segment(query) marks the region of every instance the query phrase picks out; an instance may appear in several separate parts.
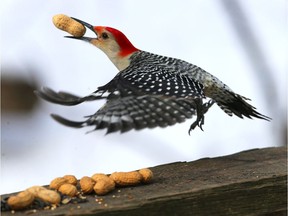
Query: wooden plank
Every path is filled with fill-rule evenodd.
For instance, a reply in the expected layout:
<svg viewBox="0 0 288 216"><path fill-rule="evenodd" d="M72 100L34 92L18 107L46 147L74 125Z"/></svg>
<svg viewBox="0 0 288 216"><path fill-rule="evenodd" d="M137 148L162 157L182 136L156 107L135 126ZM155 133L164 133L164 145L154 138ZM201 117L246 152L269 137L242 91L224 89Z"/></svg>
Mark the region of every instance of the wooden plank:
<svg viewBox="0 0 288 216"><path fill-rule="evenodd" d="M213 158L206 158L191 162L180 162L162 165L151 168L154 173L155 178L151 184L133 187L129 187L117 189L106 196L99 196L91 195L87 196L88 202L83 203L63 205L53 210L38 210L32 215L106 215L123 215L127 216L138 215L158 215L272 215L286 215L287 207L287 152L286 147L279 147L275 148L256 149L242 152L228 156ZM25 214L25 211L14 213L14 215ZM11 215L11 212L2 212L2 215ZM2 197L10 195L3 195Z"/></svg>

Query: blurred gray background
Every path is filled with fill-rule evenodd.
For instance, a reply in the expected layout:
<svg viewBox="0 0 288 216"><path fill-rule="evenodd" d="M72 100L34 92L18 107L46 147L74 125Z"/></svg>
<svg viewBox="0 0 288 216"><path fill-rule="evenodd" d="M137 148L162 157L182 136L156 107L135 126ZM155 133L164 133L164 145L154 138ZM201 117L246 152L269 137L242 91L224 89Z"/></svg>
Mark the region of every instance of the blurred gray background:
<svg viewBox="0 0 288 216"><path fill-rule="evenodd" d="M41 1L35 0L18 1L14 0L1 0L1 7L1 178L1 194L21 190L34 185L48 184L53 178L67 174L74 174L78 178L98 172L110 173L116 171L126 171L178 161L190 161L205 157L214 157L230 154L249 149L285 145L287 134L286 102L287 96L286 80L287 74L287 1L283 0L200 0L186 1L148 0L144 1L122 0L115 1L91 0L82 1L60 0ZM52 22L52 16L62 13L78 18L94 25L110 26L122 30L137 48L155 53L182 59L197 65L216 76L239 94L252 99L251 104L257 107L258 111L273 118L271 123L261 120L243 120L236 117L230 118L215 105L206 115L204 131L197 129L188 136L188 129L193 120L164 129L133 131L122 135L118 133L105 136L105 130L86 134L92 128L74 129L62 126L50 118L49 113L57 113L70 119L79 120L100 108L104 101L82 104L76 107L63 107L40 100L33 95L33 90L46 86L58 91L63 90L83 96L89 94L113 78L118 70L100 50L86 43L64 38L67 34L55 28ZM92 32L87 31L88 36L93 36Z"/></svg>

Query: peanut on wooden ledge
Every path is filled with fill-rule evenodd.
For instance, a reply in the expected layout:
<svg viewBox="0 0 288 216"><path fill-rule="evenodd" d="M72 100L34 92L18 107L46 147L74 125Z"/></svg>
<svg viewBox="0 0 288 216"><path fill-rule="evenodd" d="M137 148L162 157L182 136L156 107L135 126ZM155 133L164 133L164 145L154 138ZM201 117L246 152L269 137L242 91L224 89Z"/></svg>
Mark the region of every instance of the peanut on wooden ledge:
<svg viewBox="0 0 288 216"><path fill-rule="evenodd" d="M34 195L34 197L38 198L45 202L47 202L53 204L59 204L61 200L60 194L56 192L57 191L46 189L45 187L39 186L33 186L25 190L27 191Z"/></svg>
<svg viewBox="0 0 288 216"><path fill-rule="evenodd" d="M133 171L129 172L116 172L112 173L109 177L114 181L117 186L131 186L136 185L141 183L142 179L142 175L137 171Z"/></svg>
<svg viewBox="0 0 288 216"><path fill-rule="evenodd" d="M19 210L24 209L28 207L33 203L35 198L38 198L43 201L47 203L54 204L59 204L61 200L60 194L55 191L44 188L46 187L38 186L33 186L19 193L15 196L12 196L8 198L7 203L11 209L15 210Z"/></svg>
<svg viewBox="0 0 288 216"><path fill-rule="evenodd" d="M153 173L150 169L146 168L142 169L141 168L138 172L141 174L142 178L142 183L150 183L153 177Z"/></svg>
<svg viewBox="0 0 288 216"><path fill-rule="evenodd" d="M92 178L95 182L95 184L93 188L95 193L98 195L104 195L115 189L115 182L110 178L107 175L103 174L94 174L92 177Z"/></svg>
<svg viewBox="0 0 288 216"><path fill-rule="evenodd" d="M7 199L7 204L9 205L11 209L16 210L20 210L28 207L32 204L34 200L34 196L28 191L24 191L19 193L15 196L10 196L8 200Z"/></svg>
<svg viewBox="0 0 288 216"><path fill-rule="evenodd" d="M77 180L75 176L71 175L64 175L66 176L56 178L51 181L49 187L52 189L54 189L60 192L64 195L66 195L72 197L76 196L78 193L76 185L77 185Z"/></svg>
<svg viewBox="0 0 288 216"><path fill-rule="evenodd" d="M73 175L66 175L62 177L65 179L66 179L68 184L71 184L76 186L78 181L77 182L77 178Z"/></svg>
<svg viewBox="0 0 288 216"><path fill-rule="evenodd" d="M58 177L54 179L50 182L49 188L50 186L50 189L53 189L58 190L59 189L61 185L65 184L69 181L68 180L62 177Z"/></svg>
<svg viewBox="0 0 288 216"><path fill-rule="evenodd" d="M86 28L80 23L70 17L63 14L54 15L52 20L55 26L59 29L65 31L69 33L75 37L81 37L85 34L86 30Z"/></svg>
<svg viewBox="0 0 288 216"><path fill-rule="evenodd" d="M79 183L80 183L81 190L84 194L88 194L92 193L93 189L94 186L96 182L91 178L87 176L85 176L81 178Z"/></svg>
<svg viewBox="0 0 288 216"><path fill-rule="evenodd" d="M60 192L64 195L66 195L72 197L76 196L78 193L76 186L68 183L64 183L66 184L61 185L58 190Z"/></svg>

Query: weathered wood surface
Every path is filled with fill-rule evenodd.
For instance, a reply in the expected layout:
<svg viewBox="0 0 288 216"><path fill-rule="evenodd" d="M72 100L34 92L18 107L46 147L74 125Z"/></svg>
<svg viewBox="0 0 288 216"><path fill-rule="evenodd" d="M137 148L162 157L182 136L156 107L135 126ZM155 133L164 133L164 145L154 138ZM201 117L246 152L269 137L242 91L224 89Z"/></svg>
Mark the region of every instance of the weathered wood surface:
<svg viewBox="0 0 288 216"><path fill-rule="evenodd" d="M250 150L232 155L215 158L206 158L191 162L180 162L163 165L151 168L155 177L153 183L141 186L122 188L102 197L93 195L87 197L89 202L79 204L70 204L61 206L54 210L39 210L31 215L95 215L100 216L123 215L128 216L137 215L141 216L178 215L286 215L287 207L287 152L286 147L279 147L277 148L270 148ZM17 212L12 215L27 215L28 212ZM11 212L2 212L2 215L11 215ZM100 198L104 199L99 203Z"/></svg>

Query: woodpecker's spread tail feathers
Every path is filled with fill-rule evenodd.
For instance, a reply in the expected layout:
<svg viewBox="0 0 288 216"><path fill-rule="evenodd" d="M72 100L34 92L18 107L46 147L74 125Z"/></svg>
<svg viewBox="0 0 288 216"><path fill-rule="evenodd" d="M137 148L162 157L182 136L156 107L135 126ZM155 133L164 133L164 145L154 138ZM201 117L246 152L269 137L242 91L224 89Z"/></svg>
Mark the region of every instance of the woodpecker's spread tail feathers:
<svg viewBox="0 0 288 216"><path fill-rule="evenodd" d="M95 130L107 128L107 134L110 133L120 131L123 133L132 129L139 130L146 128L165 127L180 123L190 118L197 113L198 117L198 111L195 102L190 100L180 100L176 98L167 98L160 96L151 96L145 95L143 96L135 97L131 96L123 98L119 98L111 100L108 100L106 104L93 115L87 117L87 121L77 122L68 120L58 115L52 114L51 116L58 122L67 126L78 128L88 126L95 126ZM209 101L209 102L203 104L201 100L200 106L201 108L201 117L197 118L191 127L189 132L197 126L201 128L204 123L204 115L214 102Z"/></svg>
<svg viewBox="0 0 288 216"><path fill-rule="evenodd" d="M218 100L216 100L217 105L226 113L230 116L235 115L239 117L240 118L246 117L251 119L252 117L269 121L272 119L256 111L256 108L251 105L244 100L250 100L250 99L234 93L230 91L228 91L224 94L226 95L225 100L222 97Z"/></svg>

